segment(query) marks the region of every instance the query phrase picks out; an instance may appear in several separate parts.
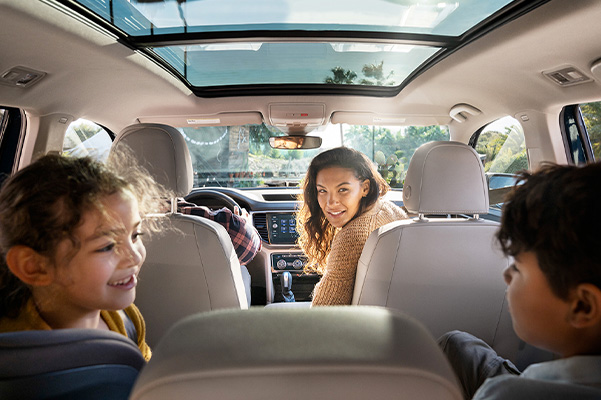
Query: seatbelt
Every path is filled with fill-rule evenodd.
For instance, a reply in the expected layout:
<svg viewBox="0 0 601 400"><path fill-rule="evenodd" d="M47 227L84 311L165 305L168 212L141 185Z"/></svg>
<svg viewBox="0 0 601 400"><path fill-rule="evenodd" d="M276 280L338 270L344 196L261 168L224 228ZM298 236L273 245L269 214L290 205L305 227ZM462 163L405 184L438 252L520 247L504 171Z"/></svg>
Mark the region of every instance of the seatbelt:
<svg viewBox="0 0 601 400"><path fill-rule="evenodd" d="M138 342L138 337L137 332L132 320L131 319L124 310L118 310L119 314L120 314L123 321L128 338L129 338L137 344Z"/></svg>

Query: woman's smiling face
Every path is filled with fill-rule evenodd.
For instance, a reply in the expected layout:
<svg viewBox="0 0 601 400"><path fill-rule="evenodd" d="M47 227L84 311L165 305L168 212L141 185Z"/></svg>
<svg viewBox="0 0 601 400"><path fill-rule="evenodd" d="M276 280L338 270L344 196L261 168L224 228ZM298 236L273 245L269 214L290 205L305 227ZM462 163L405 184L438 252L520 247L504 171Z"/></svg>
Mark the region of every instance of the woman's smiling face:
<svg viewBox="0 0 601 400"><path fill-rule="evenodd" d="M328 221L336 228L341 228L354 218L359 209L361 199L367 195L369 191L369 180L359 180L352 169L337 167L330 167L320 170L316 177L316 185L318 201L320 207Z"/></svg>

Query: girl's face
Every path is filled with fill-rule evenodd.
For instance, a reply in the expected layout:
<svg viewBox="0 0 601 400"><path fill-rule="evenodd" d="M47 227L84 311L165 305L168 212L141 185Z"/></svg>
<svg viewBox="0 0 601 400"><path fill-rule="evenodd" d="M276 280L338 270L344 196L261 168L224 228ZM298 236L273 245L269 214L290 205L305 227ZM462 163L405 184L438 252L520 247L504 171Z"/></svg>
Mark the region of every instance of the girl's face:
<svg viewBox="0 0 601 400"><path fill-rule="evenodd" d="M347 224L357 214L360 205L361 199L367 195L369 191L369 180L362 181L356 178L353 170L339 167L330 167L320 170L316 177L316 183L318 202L321 209L329 222L336 228L340 228Z"/></svg>
<svg viewBox="0 0 601 400"><path fill-rule="evenodd" d="M110 218L104 218L97 210L85 212L82 217L82 222L76 230L75 235L80 243L80 247L71 259L65 258L73 248L68 238L60 243L57 253L56 277L54 283L58 301L62 302L60 309L76 318L100 310L120 310L132 304L134 300L138 274L146 255L146 251L141 239L141 221L137 201L130 193L118 193L105 197L103 205Z"/></svg>

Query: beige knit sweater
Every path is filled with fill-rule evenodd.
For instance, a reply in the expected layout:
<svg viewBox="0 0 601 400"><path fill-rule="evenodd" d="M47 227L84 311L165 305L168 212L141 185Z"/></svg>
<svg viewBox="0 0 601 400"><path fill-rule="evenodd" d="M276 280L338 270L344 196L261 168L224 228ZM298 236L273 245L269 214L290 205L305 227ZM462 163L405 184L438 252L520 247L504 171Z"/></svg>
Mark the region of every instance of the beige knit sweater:
<svg viewBox="0 0 601 400"><path fill-rule="evenodd" d="M320 281L315 287L313 295L312 305L350 305L353 294L357 265L365 243L370 233L376 229L388 223L398 220L408 218L406 213L399 207L387 200L379 199L373 207L360 216L348 223L335 234L328 257L324 274Z"/></svg>

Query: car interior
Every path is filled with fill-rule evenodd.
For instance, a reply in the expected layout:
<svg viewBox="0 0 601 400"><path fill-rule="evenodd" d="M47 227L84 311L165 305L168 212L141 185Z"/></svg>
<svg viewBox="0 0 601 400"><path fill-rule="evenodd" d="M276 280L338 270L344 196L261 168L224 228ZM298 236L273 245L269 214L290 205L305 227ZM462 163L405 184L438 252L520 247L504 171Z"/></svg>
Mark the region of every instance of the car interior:
<svg viewBox="0 0 601 400"><path fill-rule="evenodd" d="M144 240L147 253L135 300L147 324L146 341L155 352L147 366L100 359L95 368L128 368L126 388L110 398L265 398L293 392L293 397L332 398L390 397L391 393L406 393L405 398L462 398L450 368L436 348L437 337L456 328L479 336L520 368L557 356L527 345L513 333L502 272L512 262L503 256L493 237L499 226L503 200L521 170L535 170L545 163L586 164L601 156L601 3L595 0L376 0L372 1L242 1L239 0L0 0L0 182L46 153L104 158L124 147L179 199L213 209L246 209L261 239L261 249L247 265L241 266L224 226L208 219L165 211L175 230ZM304 272L306 257L297 245L296 216L304 175L313 156L339 145L365 152L392 188L384 197L405 208L411 219L391 223L371 233L358 263L352 306L311 308L311 294L321 275ZM54 340L81 345L82 338L0 333L0 398L47 398L89 389L92 394L99 376L85 371L92 365L62 364L17 378L10 365L31 366L27 354L35 342L42 349ZM83 371L55 384L62 390L41 389L28 394L30 383L82 366ZM102 374L107 384L115 382L115 372ZM90 358L119 348L90 351ZM54 356L44 352L49 366Z"/></svg>

